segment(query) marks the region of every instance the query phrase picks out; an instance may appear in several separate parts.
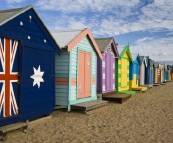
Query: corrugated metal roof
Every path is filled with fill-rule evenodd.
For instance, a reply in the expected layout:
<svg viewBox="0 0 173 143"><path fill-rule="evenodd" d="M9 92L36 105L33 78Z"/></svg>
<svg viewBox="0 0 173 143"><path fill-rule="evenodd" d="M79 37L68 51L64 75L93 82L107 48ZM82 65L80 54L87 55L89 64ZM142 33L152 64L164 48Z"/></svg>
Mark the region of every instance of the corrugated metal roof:
<svg viewBox="0 0 173 143"><path fill-rule="evenodd" d="M159 66L159 63L158 62L154 62L154 66L155 68Z"/></svg>
<svg viewBox="0 0 173 143"><path fill-rule="evenodd" d="M75 30L61 30L51 31L51 32L54 37L56 41L60 46L61 48L65 48L68 44L70 42L74 39L76 39L74 38L78 36L76 35L79 35L82 31L86 30L84 29L80 30L82 29L77 29Z"/></svg>
<svg viewBox="0 0 173 143"><path fill-rule="evenodd" d="M104 52L107 47L111 41L112 41L113 37L108 37L110 38L94 38L101 52Z"/></svg>
<svg viewBox="0 0 173 143"><path fill-rule="evenodd" d="M24 12L31 8L34 8L31 6L25 6L27 7L14 9L4 10L0 11L0 26L7 22L8 21L14 18Z"/></svg>
<svg viewBox="0 0 173 143"><path fill-rule="evenodd" d="M145 58L145 56L140 56L141 61L143 61Z"/></svg>
<svg viewBox="0 0 173 143"><path fill-rule="evenodd" d="M152 67L154 63L154 61L150 59L150 67Z"/></svg>

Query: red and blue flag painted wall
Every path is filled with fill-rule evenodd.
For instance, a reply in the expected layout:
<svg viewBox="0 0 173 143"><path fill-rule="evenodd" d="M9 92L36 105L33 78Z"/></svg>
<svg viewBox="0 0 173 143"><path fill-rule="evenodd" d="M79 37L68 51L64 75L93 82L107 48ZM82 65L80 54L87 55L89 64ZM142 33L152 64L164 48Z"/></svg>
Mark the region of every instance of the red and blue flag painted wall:
<svg viewBox="0 0 173 143"><path fill-rule="evenodd" d="M55 71L55 53L60 54L60 50L58 46L48 30L32 6L27 6L29 7L22 8L3 11L0 11L1 20L0 23L0 126L1 126L21 121L24 121L33 118L49 114L53 111L55 104L55 79L54 75Z"/></svg>

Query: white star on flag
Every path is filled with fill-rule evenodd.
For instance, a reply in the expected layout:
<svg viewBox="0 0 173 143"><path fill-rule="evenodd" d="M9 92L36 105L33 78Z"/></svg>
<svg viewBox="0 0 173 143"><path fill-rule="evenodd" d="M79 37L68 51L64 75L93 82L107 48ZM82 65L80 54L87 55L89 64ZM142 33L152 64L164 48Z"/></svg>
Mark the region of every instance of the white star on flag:
<svg viewBox="0 0 173 143"><path fill-rule="evenodd" d="M43 78L42 77L44 73L45 72L41 72L40 69L40 64L37 70L33 67L34 73L32 76L30 76L33 80L34 78L33 86L37 84L39 89L40 85L40 82L44 82Z"/></svg>

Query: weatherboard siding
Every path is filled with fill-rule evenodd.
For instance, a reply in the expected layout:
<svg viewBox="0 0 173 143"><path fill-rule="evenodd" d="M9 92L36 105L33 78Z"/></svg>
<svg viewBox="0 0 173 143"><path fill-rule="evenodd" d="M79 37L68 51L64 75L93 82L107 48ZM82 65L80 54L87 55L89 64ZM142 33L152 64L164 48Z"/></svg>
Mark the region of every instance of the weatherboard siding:
<svg viewBox="0 0 173 143"><path fill-rule="evenodd" d="M140 85L144 85L145 79L145 67L144 60L140 66Z"/></svg>
<svg viewBox="0 0 173 143"><path fill-rule="evenodd" d="M55 94L56 102L55 100L56 105L62 105L67 106L68 104L69 88L69 69L70 53L66 50L68 49L64 49L60 56L57 53L55 56L55 86L56 84L55 89Z"/></svg>
<svg viewBox="0 0 173 143"><path fill-rule="evenodd" d="M20 87L19 89L20 95L18 100L20 103L18 106L20 111L18 116L13 116L9 118L0 118L0 126L29 119L48 114L54 111L53 110L55 102L54 93L55 89L54 88L54 83L55 59L54 50L52 45L51 39L47 31L38 18L34 11L32 9L27 11L12 19L0 27L0 37L6 37L18 40L20 44L20 58L19 62L21 66L20 69L20 75L19 79L20 83ZM30 78L31 74L29 73L32 69L32 73L34 73L33 68L35 66L36 70L41 62L41 71L47 66L45 70L44 69L43 80L45 81L40 83L40 87L39 90L37 85L33 86L33 79ZM29 19L30 14L32 16L32 20ZM24 23L21 27L20 22ZM30 39L27 39L29 35ZM46 44L44 41L45 38ZM44 61L44 57L46 57Z"/></svg>
<svg viewBox="0 0 173 143"><path fill-rule="evenodd" d="M97 65L97 56L95 51L88 37L83 38L70 52L71 52L71 69L70 73L71 78L76 78L76 85L71 85L70 94L70 100L81 100L77 98L78 90L77 86L78 66L78 54L79 50L85 51L87 52L91 52L92 58L91 71L92 75L91 73L91 97L96 97L96 83L97 82L92 82L94 80L96 81L96 75L97 67L96 69Z"/></svg>
<svg viewBox="0 0 173 143"><path fill-rule="evenodd" d="M130 84L129 82L130 86L129 84L130 90L133 86L134 87L138 86L138 82L139 70L139 62L137 57L134 62L130 64L130 74L129 79L130 77Z"/></svg>
<svg viewBox="0 0 173 143"><path fill-rule="evenodd" d="M117 91L119 92L129 90L129 67L130 69L129 64L129 59L127 53L127 51L122 58L118 59L118 85L115 87L117 87Z"/></svg>

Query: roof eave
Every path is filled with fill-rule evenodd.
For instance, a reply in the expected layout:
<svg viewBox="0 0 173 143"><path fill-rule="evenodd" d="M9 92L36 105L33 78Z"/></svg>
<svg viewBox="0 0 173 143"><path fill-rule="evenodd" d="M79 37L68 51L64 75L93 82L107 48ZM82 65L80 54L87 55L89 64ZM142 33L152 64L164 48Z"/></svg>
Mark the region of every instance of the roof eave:
<svg viewBox="0 0 173 143"><path fill-rule="evenodd" d="M76 44L86 36L88 35L93 45L96 50L96 51L98 54L100 58L101 59L102 59L102 55L97 44L96 43L91 33L87 27L86 29L85 29L80 33L72 40L67 44L68 49L68 53L75 45L78 45Z"/></svg>

